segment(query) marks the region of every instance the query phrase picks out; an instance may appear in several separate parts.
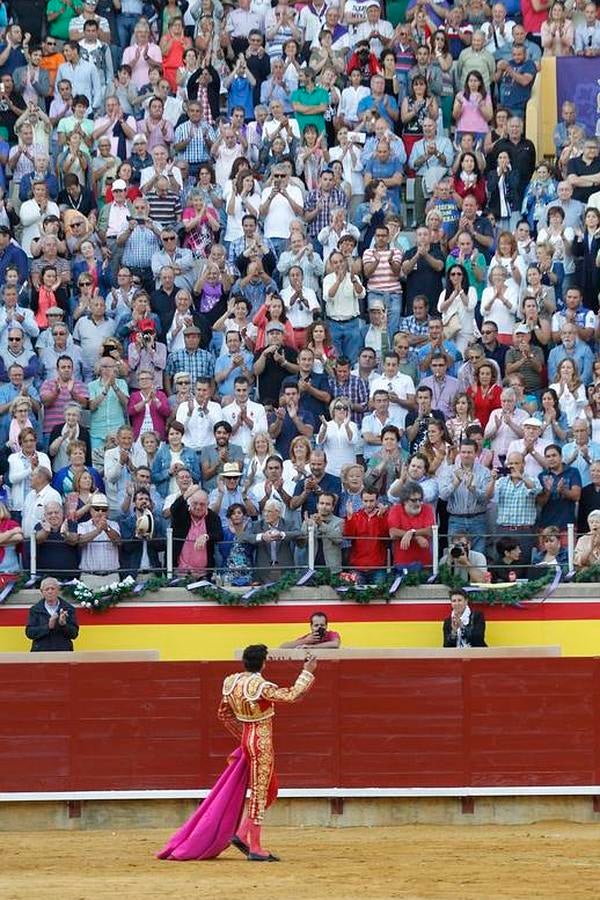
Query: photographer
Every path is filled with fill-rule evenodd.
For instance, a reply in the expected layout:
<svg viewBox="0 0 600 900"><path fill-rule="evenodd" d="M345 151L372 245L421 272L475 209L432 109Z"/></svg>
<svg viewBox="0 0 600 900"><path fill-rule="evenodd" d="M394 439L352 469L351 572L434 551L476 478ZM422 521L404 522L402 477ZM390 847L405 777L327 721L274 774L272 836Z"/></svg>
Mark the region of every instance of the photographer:
<svg viewBox="0 0 600 900"><path fill-rule="evenodd" d="M463 578L466 583L481 583L486 581L487 560L484 554L471 549L471 543L468 535L464 533L456 533L449 536L449 547L440 561L440 566L447 566L453 574Z"/></svg>
<svg viewBox="0 0 600 900"><path fill-rule="evenodd" d="M310 620L310 632L294 640L280 644L280 647L288 649L297 648L339 649L341 643L341 639L339 633L328 630L328 620L325 613L318 611L311 615Z"/></svg>
<svg viewBox="0 0 600 900"><path fill-rule="evenodd" d="M167 349L165 344L157 341L155 322L149 318L139 320L138 329L133 336L128 349L129 383L132 388L139 388L138 374L143 370L152 372L153 378L153 384L156 391L162 390L163 378L163 373L166 366L167 356Z"/></svg>

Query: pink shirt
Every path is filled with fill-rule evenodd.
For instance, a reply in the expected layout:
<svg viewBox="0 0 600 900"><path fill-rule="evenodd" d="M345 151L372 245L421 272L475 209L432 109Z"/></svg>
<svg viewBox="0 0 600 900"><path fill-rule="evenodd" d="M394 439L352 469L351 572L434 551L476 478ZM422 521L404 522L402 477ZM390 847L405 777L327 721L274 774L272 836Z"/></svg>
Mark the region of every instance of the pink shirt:
<svg viewBox="0 0 600 900"><path fill-rule="evenodd" d="M138 45L133 45L126 48L123 53L122 59L122 63L132 66L132 76L131 81L138 89L149 83L149 66L143 55L147 48L149 58L158 63L162 63L162 55L159 47L153 43L149 43L146 48L140 47L140 54L136 62L136 52L138 49Z"/></svg>
<svg viewBox="0 0 600 900"><path fill-rule="evenodd" d="M190 572L194 574L205 574L207 569L208 560L206 543L200 550L195 549L194 543L199 536L207 534L205 517L195 522L193 520L184 543L179 559L178 571L183 572Z"/></svg>
<svg viewBox="0 0 600 900"><path fill-rule="evenodd" d="M457 130L461 132L473 132L482 134L486 134L489 130L489 126L479 109L480 96L476 103L469 99L461 92L456 96L462 103L462 108L460 117L457 123ZM491 99L488 93L484 98L489 105L491 105Z"/></svg>

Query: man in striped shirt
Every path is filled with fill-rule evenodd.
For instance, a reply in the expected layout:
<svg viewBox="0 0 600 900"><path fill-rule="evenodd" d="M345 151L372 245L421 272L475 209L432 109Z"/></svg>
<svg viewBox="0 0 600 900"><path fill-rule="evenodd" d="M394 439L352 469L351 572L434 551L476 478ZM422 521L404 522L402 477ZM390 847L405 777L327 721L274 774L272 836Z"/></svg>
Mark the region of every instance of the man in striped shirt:
<svg viewBox="0 0 600 900"><path fill-rule="evenodd" d="M156 182L156 189L147 193L146 198L149 209L149 216L152 221L158 223L163 228L176 226L181 219L182 213L182 207L178 194L170 190L169 180L165 177L161 175Z"/></svg>
<svg viewBox="0 0 600 900"><path fill-rule="evenodd" d="M369 305L374 299L382 300L385 304L387 312L388 328L390 341L399 328L402 300L402 292L400 280L400 275L403 257L402 251L396 248L390 249L389 243L389 228L385 225L381 225L376 228L373 247L366 250L363 255L363 269L367 282L368 297Z"/></svg>

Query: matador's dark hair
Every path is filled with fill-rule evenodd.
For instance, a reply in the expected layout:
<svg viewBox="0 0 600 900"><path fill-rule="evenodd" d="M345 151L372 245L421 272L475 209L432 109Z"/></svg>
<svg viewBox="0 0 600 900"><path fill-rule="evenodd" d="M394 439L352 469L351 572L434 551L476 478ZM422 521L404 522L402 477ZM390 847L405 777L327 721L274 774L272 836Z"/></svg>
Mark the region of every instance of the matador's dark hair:
<svg viewBox="0 0 600 900"><path fill-rule="evenodd" d="M259 672L261 669L266 659L268 652L267 646L263 644L256 645L250 645L245 648L242 658L246 671L255 672Z"/></svg>

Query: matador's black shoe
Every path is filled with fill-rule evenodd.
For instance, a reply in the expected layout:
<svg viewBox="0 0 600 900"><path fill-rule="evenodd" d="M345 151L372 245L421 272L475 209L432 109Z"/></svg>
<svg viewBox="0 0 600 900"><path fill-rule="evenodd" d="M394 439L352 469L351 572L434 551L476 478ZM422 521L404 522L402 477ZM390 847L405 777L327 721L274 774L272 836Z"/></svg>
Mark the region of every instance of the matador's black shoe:
<svg viewBox="0 0 600 900"><path fill-rule="evenodd" d="M250 851L247 857L249 861L264 862L271 862L280 861L279 857L275 855L270 853L266 855L255 853Z"/></svg>
<svg viewBox="0 0 600 900"><path fill-rule="evenodd" d="M231 840L231 845L240 851L244 856L248 857L250 852L249 847L246 843L241 840L236 834Z"/></svg>

